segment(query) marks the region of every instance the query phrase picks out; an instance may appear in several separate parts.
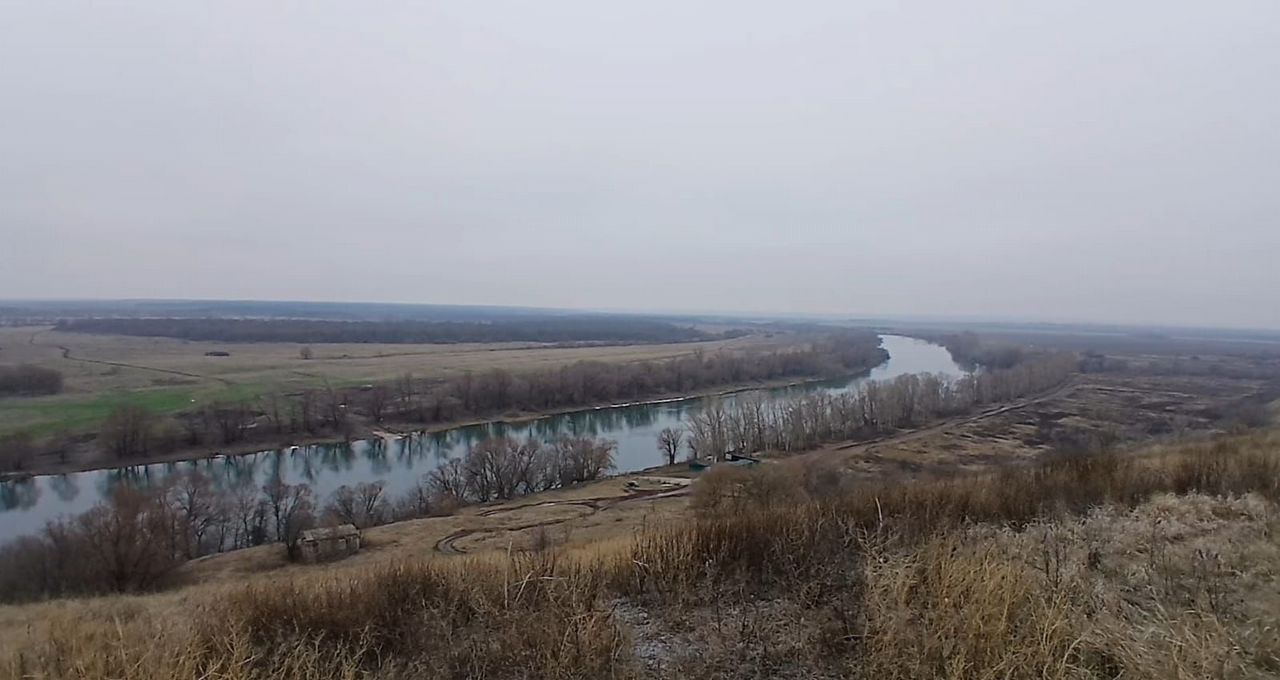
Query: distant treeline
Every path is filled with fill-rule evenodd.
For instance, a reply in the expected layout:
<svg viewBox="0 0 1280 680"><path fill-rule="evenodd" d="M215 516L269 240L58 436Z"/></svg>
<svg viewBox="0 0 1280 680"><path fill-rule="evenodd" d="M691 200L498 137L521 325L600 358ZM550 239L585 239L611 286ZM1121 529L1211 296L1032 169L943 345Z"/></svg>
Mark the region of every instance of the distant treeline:
<svg viewBox="0 0 1280 680"><path fill-rule="evenodd" d="M0 366L0 397L20 395L24 396L56 394L62 391L63 385L63 375L56 370L23 364L15 366Z"/></svg>
<svg viewBox="0 0 1280 680"><path fill-rule="evenodd" d="M741 330L718 335L662 321L612 316L582 316L490 321L349 321L286 319L166 318L102 318L63 320L55 327L61 331L153 337L168 337L196 341L322 343L397 343L539 342L544 343L589 342L686 342L741 335Z"/></svg>
<svg viewBox="0 0 1280 680"><path fill-rule="evenodd" d="M1006 343L993 343L985 341L973 332L966 331L961 333L947 334L914 333L914 336L943 345L950 353L954 361L968 368L1007 369L1019 364L1025 359L1026 350L1022 346Z"/></svg>
<svg viewBox="0 0 1280 680"><path fill-rule="evenodd" d="M301 437L332 435L351 438L366 427L390 422L413 427L486 419L512 412L547 412L696 392L710 388L778 380L832 377L865 371L889 358L874 333L840 333L797 346L774 350L700 352L664 360L623 363L584 361L550 369L517 373L496 369L443 381L422 380L406 374L394 382L359 388L327 388L306 390L293 395L269 394L253 401L219 402L174 418L163 418L136 406L123 407L112 413L99 431L99 445L122 461L190 446L225 446L257 441L273 445ZM23 458L16 443L0 441L0 467L21 470Z"/></svg>
<svg viewBox="0 0 1280 680"><path fill-rule="evenodd" d="M230 300L49 300L29 301L0 301L0 320L53 322L64 319L91 318L259 318L314 319L357 321L417 320L422 321L491 321L522 318L551 318L569 315L567 310L524 307L421 304Z"/></svg>

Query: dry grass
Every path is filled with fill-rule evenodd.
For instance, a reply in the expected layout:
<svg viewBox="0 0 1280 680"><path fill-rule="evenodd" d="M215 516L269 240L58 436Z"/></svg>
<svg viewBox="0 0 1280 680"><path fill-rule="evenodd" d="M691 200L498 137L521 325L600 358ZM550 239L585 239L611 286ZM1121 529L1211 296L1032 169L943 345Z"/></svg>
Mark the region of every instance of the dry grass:
<svg viewBox="0 0 1280 680"><path fill-rule="evenodd" d="M402 563L203 589L186 595L96 601L83 608L41 604L37 626L9 645L0 667L8 676L49 678L664 677L805 677L1000 679L1087 678L1265 678L1280 673L1280 608L1276 504L1280 497L1280 434L1264 433L1158 448L1133 456L1082 456L950 480L852 485L769 465L748 475L784 475L783 482L739 479L724 483L767 489L791 485L786 501L756 506L738 499L731 511L705 512L695 521L649 529L634 541L616 541L598 548Z"/></svg>
<svg viewBox="0 0 1280 680"><path fill-rule="evenodd" d="M694 343L557 348L531 343L395 344L358 343L313 345L314 358L302 361L299 343L226 343L57 332L42 328L0 328L0 359L5 363L33 363L66 372L69 392L88 392L153 386L181 376L163 374L163 370L229 380L234 383L312 386L326 378L338 384L365 381L389 380L410 371L421 377L448 377L469 370L505 369L529 370L581 360L628 361L659 359L727 346L760 345L771 341L761 336ZM114 370L109 366L82 363L74 359L112 362L139 367ZM204 356L208 351L226 351L230 357ZM73 359L63 359L60 347L70 348Z"/></svg>
<svg viewBox="0 0 1280 680"><path fill-rule="evenodd" d="M1057 449L1088 450L1090 444L1110 443L1113 447L1147 443L1160 438L1184 439L1232 429L1236 417L1247 402L1277 397L1276 385L1258 379L1235 379L1219 375L1188 376L1184 375L1158 376L1122 374L1085 374L1077 377L1066 389L1001 406L998 413L961 417L896 435L883 442L837 444L804 455L808 457L838 463L860 477L884 478L919 477L971 473L991 466L1032 461ZM1239 368L1238 362L1223 365Z"/></svg>
<svg viewBox="0 0 1280 680"><path fill-rule="evenodd" d="M26 328L0 327L0 364L28 363L61 371L65 375L66 393L52 397L0 399L0 433L29 428L42 433L78 432L93 428L120 400L141 401L156 412L169 413L189 408L192 402L250 399L272 391L290 392L325 384L346 385L390 381L408 372L425 379L443 379L498 368L519 372L563 365L582 360L625 362L662 359L726 347L777 347L787 341L757 335L709 342L560 348L526 343L444 344L326 344L313 346L314 358L304 361L300 356L301 343L224 343L56 332L44 327ZM225 357L205 356L210 351L230 353ZM71 350L70 358L63 357L63 347Z"/></svg>

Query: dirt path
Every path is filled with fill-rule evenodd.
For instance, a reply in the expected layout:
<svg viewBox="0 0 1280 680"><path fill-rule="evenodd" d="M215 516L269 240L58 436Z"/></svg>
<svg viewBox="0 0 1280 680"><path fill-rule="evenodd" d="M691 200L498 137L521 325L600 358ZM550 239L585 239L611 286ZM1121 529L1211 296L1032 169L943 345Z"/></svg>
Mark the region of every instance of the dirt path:
<svg viewBox="0 0 1280 680"><path fill-rule="evenodd" d="M1020 410L1047 401L1060 398L1085 385L1077 378L1072 378L1065 384L1049 392L1026 398L972 415L945 420L929 426L866 441L853 442L825 449L827 451L838 451L859 452L879 445L903 443L941 432L950 428L973 423L1014 411Z"/></svg>
<svg viewBox="0 0 1280 680"><path fill-rule="evenodd" d="M460 529L439 540L435 546L435 551L442 554L453 555L466 554L467 551L457 546L457 542L465 538L483 534L498 533L513 533L541 527L550 527L585 518L625 503L640 500L653 500L684 495L688 493L688 487L674 490L659 489L638 491L624 496L614 496L531 503L510 507L499 507L480 512L478 516L486 518L501 514L536 508L543 508L559 506L574 506L586 508L587 512L578 515L506 527Z"/></svg>
<svg viewBox="0 0 1280 680"><path fill-rule="evenodd" d="M462 539L483 534L517 532L540 527L554 526L582 519L629 501L646 499L651 500L689 494L688 485L675 490L643 490L628 495L557 501L533 502L515 506L494 508L477 513L481 517L488 517L535 508L562 506L575 506L587 508L588 512L578 515L507 527L458 529L435 544L435 552L452 555L466 554L465 550L455 545ZM970 424L1062 397L1086 384L1077 378L1073 379L1049 392L1022 399L972 415L950 419L926 427L862 442L853 442L813 452L809 455L820 455L830 451L861 452L880 445L901 443L925 437L961 425Z"/></svg>
<svg viewBox="0 0 1280 680"><path fill-rule="evenodd" d="M51 345L61 351L61 355L63 359L76 362L154 372L204 380L217 381L226 387L235 384L231 381L223 378L192 373L169 369L165 369L126 363L89 359L73 356L72 351L69 347L58 345ZM29 344L36 346L51 346L36 342L36 337L41 333L33 333L29 340Z"/></svg>

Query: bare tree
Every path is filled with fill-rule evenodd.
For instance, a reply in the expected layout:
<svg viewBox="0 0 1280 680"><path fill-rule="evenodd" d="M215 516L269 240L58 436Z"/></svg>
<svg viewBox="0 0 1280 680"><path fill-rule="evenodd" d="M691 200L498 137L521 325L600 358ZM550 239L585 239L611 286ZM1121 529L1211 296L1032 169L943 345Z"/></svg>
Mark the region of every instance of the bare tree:
<svg viewBox="0 0 1280 680"><path fill-rule="evenodd" d="M389 388L383 385L375 385L368 392L366 402L369 415L375 423L382 423L385 414L391 398L391 392Z"/></svg>
<svg viewBox="0 0 1280 680"><path fill-rule="evenodd" d="M259 410L263 413L272 432L277 434L283 432L283 425L281 405L281 395L277 391L273 391L258 398L258 404Z"/></svg>
<svg viewBox="0 0 1280 680"><path fill-rule="evenodd" d="M617 443L609 440L598 440L585 437L564 437L555 442L554 452L558 481L561 486L567 486L576 483L598 479L606 472L614 467L614 459Z"/></svg>
<svg viewBox="0 0 1280 680"><path fill-rule="evenodd" d="M484 502L496 499L510 499L516 495L523 476L517 453L519 445L512 439L504 437L494 437L482 441L475 445L464 459L463 466L471 490L479 501Z"/></svg>
<svg viewBox="0 0 1280 680"><path fill-rule="evenodd" d="M145 454L149 449L155 424L154 417L148 409L138 405L127 404L115 408L106 419L99 433L99 441L119 458L124 458Z"/></svg>
<svg viewBox="0 0 1280 680"><path fill-rule="evenodd" d="M385 523L388 519L390 508L384 494L385 483L381 480L371 483L360 483L353 487L343 485L333 492L330 502L326 509L327 514L344 523L352 524L361 529Z"/></svg>
<svg viewBox="0 0 1280 680"><path fill-rule="evenodd" d="M228 520L228 499L214 487L209 477L197 471L191 471L178 476L168 489L168 501L174 511L175 528L173 535L175 550L188 560L212 550L220 550L222 545L210 546L208 542L210 530Z"/></svg>
<svg viewBox="0 0 1280 680"><path fill-rule="evenodd" d="M90 574L103 580L103 589L124 592L150 588L182 561L171 549L171 542L168 538L172 523L169 511L159 494L140 491L123 486L113 494L110 500L76 519L83 551L81 555Z"/></svg>
<svg viewBox="0 0 1280 680"><path fill-rule="evenodd" d="M302 532L314 525L314 507L311 487L305 484L289 485L275 479L263 487L264 500L273 520L276 540L285 544L289 559L298 559L299 541Z"/></svg>
<svg viewBox="0 0 1280 680"><path fill-rule="evenodd" d="M688 421L689 434L688 438L689 446L695 456L708 458L714 461L719 461L724 457L729 441L728 420L722 400L713 398L708 401L705 407Z"/></svg>
<svg viewBox="0 0 1280 680"><path fill-rule="evenodd" d="M0 470L22 470L35 453L36 449L33 438L29 432L21 431L0 437Z"/></svg>
<svg viewBox="0 0 1280 680"><path fill-rule="evenodd" d="M429 485L433 494L441 504L448 506L462 503L472 497L468 475L461 459L453 458L440 465L427 475Z"/></svg>
<svg viewBox="0 0 1280 680"><path fill-rule="evenodd" d="M674 465L683 444L684 431L674 428L668 427L660 431L657 436L658 448L664 455L668 465Z"/></svg>

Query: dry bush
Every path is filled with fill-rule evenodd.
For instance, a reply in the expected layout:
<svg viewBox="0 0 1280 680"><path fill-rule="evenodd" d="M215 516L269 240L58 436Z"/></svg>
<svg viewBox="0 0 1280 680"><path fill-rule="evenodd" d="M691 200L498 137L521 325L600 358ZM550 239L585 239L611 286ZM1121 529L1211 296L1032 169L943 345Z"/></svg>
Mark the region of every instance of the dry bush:
<svg viewBox="0 0 1280 680"><path fill-rule="evenodd" d="M813 494L803 473L777 465L726 473L717 484L735 488L730 505L714 505L689 523L649 529L621 552L567 561L551 551L482 560L424 562L383 567L339 577L274 579L181 605L183 625L164 626L164 614L148 609L116 616L59 621L0 661L0 672L19 677L395 678L804 677L991 679L1194 678L1272 678L1280 667L1274 500L1277 435L1262 434L1157 450L1145 455L1074 457L949 480L851 487L839 494ZM763 489L762 497L787 499L752 505L743 489Z"/></svg>
<svg viewBox="0 0 1280 680"><path fill-rule="evenodd" d="M209 646L231 635L243 635L251 648L266 652L257 662L267 678L284 674L296 650L315 645L341 652L359 668L375 671L389 658L421 677L601 677L617 670L622 637L600 600L602 581L597 570L560 564L549 554L502 563L396 565L350 579L246 589L230 596L216 618L218 624L199 633Z"/></svg>
<svg viewBox="0 0 1280 680"><path fill-rule="evenodd" d="M140 491L122 486L109 499L77 517L51 521L39 535L18 540L0 549L0 596L9 601L89 593L136 592L156 588L184 559L174 529L181 521L162 493Z"/></svg>
<svg viewBox="0 0 1280 680"><path fill-rule="evenodd" d="M1081 678L1097 676L1081 672L1076 651L1085 628L1082 614L1065 589L1050 588L1031 565L1011 560L998 544L957 533L931 540L907 554L869 561L865 648L850 670L865 678Z"/></svg>
<svg viewBox="0 0 1280 680"><path fill-rule="evenodd" d="M807 495L799 477L790 469L772 465L755 468L721 465L712 468L702 475L693 489L692 507L702 513L716 513L733 512L744 509L768 509L802 501Z"/></svg>

